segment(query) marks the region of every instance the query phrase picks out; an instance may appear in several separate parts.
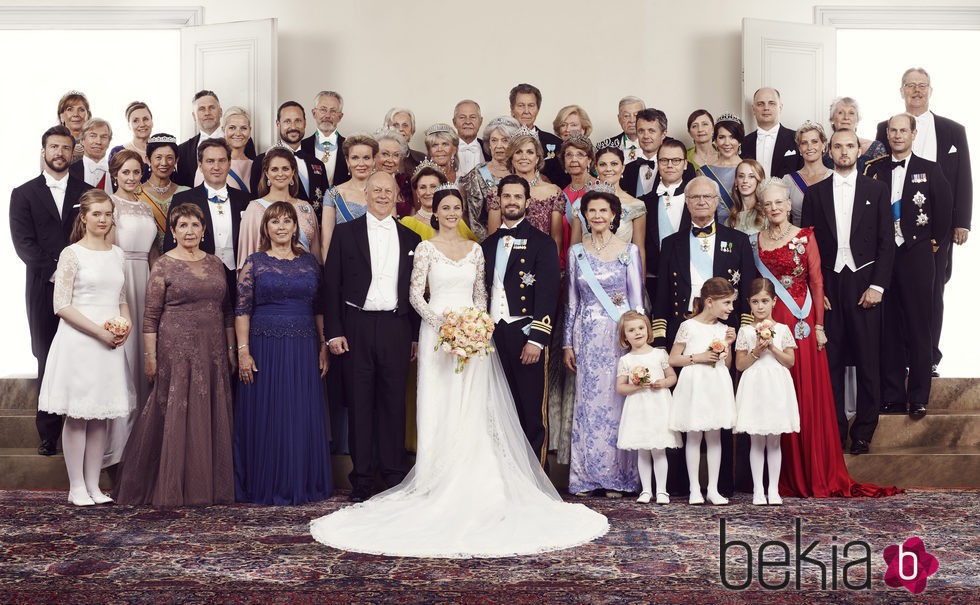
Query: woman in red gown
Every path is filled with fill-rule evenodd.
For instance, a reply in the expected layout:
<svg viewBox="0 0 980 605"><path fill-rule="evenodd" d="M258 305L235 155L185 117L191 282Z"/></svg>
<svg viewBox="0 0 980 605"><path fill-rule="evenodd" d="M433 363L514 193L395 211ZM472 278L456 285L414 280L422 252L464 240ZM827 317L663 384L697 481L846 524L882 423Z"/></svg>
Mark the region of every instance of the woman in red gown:
<svg viewBox="0 0 980 605"><path fill-rule="evenodd" d="M784 289L792 298L795 308L791 310L778 295L772 314L774 320L789 326L797 340L796 362L791 369L799 406L800 432L784 434L780 443L783 457L779 489L783 496L812 497L882 497L900 493L900 489L857 482L850 477L843 458L825 349L826 338L823 332L824 295L819 252L811 228L800 229L789 223L791 204L786 184L778 179L765 179L756 192L768 221L768 228L751 237L760 275L773 281L779 295ZM806 304L808 292L811 304Z"/></svg>

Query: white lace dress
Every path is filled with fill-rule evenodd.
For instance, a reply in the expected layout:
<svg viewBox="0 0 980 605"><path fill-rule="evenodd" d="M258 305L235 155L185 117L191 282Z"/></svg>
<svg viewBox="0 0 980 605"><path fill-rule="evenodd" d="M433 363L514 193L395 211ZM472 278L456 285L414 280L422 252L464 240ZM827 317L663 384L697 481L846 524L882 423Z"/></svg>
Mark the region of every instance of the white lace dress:
<svg viewBox="0 0 980 605"><path fill-rule="evenodd" d="M737 417L734 432L763 435L800 432L800 419L796 393L791 373L785 366L781 365L772 352L766 350L740 377L736 399ZM775 334L774 345L781 350L798 348L789 327L777 322L774 327ZM754 326L747 325L740 328L735 345L736 350L748 351L756 347L757 336Z"/></svg>
<svg viewBox="0 0 980 605"><path fill-rule="evenodd" d="M436 558L501 557L557 550L583 544L605 534L609 527L606 518L582 505L564 503L543 471L524 435L497 355L472 360L459 375L454 372L455 358L435 348L445 308L486 307L483 250L476 243L465 257L455 262L439 252L433 244L424 240L416 250L411 286L411 302L423 319L419 340L418 403L418 452L415 466L401 484L366 501L312 521L311 533L318 542L341 549L375 554ZM427 302L424 296L427 282L431 296Z"/></svg>
<svg viewBox="0 0 980 605"><path fill-rule="evenodd" d="M669 425L671 429L682 432L715 430L732 428L736 418L734 391L729 368L722 360L714 365L704 364L682 366L674 391ZM681 323L674 342L686 344L682 355L698 354L708 350L714 340L724 341L728 326L720 322L705 324L692 318Z"/></svg>
<svg viewBox="0 0 980 605"><path fill-rule="evenodd" d="M50 350L39 393L38 410L83 419L108 419L128 416L135 403L135 391L127 375L124 348L111 349L101 342L61 320ZM125 302L123 251L115 246L105 251L90 250L76 243L64 249L60 257L55 275L54 309L56 313L70 305L97 324L119 315L120 304Z"/></svg>

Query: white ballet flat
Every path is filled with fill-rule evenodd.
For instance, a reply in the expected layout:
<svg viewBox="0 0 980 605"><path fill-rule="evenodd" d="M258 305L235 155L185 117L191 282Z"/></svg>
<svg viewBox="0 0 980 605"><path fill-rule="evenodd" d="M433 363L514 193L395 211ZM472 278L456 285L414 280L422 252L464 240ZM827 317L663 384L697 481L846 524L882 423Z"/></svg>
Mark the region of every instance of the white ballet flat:
<svg viewBox="0 0 980 605"><path fill-rule="evenodd" d="M694 505L700 505L704 504L705 500L700 491L695 492L691 492L689 499L689 504Z"/></svg>
<svg viewBox="0 0 980 605"><path fill-rule="evenodd" d="M753 496L752 504L756 506L763 506L767 505L767 501L766 497L764 493L755 493Z"/></svg>
<svg viewBox="0 0 980 605"><path fill-rule="evenodd" d="M606 490L605 493L605 497L608 498L615 499L622 498L623 494L621 492L614 490Z"/></svg>
<svg viewBox="0 0 980 605"><path fill-rule="evenodd" d="M111 497L104 493L100 491L94 492L95 493L90 492L89 495L95 504L102 504L113 503L114 501Z"/></svg>
<svg viewBox="0 0 980 605"><path fill-rule="evenodd" d="M75 506L94 506L96 503L87 492L80 492L74 493L70 491L68 495L68 499L69 503Z"/></svg>
<svg viewBox="0 0 980 605"><path fill-rule="evenodd" d="M645 504L650 502L652 498L652 494L644 490L639 496L637 500L638 503L643 503Z"/></svg>
<svg viewBox="0 0 980 605"><path fill-rule="evenodd" d="M729 504L729 500L717 493L713 493L709 492L707 495L707 501L713 505L725 505Z"/></svg>
<svg viewBox="0 0 980 605"><path fill-rule="evenodd" d="M668 494L663 492L658 492L656 495L656 503L659 505L664 505L669 504L670 500Z"/></svg>
<svg viewBox="0 0 980 605"><path fill-rule="evenodd" d="M778 494L770 494L768 498L768 504L774 506L780 506L783 504L783 500L781 498Z"/></svg>

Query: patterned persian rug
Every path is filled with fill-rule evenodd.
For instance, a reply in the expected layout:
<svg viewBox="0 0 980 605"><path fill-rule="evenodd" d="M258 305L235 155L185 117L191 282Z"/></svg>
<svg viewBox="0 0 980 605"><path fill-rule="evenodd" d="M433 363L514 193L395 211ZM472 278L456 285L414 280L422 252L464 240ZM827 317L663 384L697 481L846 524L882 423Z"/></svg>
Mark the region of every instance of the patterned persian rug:
<svg viewBox="0 0 980 605"><path fill-rule="evenodd" d="M393 558L336 551L313 542L307 531L309 520L347 505L343 493L325 502L293 508L238 505L170 510L117 506L78 508L67 505L65 492L0 491L0 604L229 604L466 603L481 604L600 603L676 603L680 604L777 603L805 604L973 603L980 591L980 490L914 490L888 499L787 500L783 507L753 507L742 494L728 507L639 505L628 499L589 498L583 501L610 517L611 531L604 537L583 547L533 556L493 559L436 560ZM918 536L939 565L918 595L899 584L887 586L885 548ZM921 551L905 550L908 564L921 561L917 575L925 577L928 558ZM725 576L721 576L721 521L725 521ZM906 569L907 585L913 589L915 575ZM766 568L759 574L760 548Z"/></svg>

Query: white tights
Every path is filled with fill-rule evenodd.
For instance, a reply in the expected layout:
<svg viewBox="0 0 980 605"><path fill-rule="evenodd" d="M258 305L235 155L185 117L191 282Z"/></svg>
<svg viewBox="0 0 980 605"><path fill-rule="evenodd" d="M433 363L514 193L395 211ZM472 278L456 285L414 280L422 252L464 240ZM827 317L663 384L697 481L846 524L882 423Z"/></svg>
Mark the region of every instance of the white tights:
<svg viewBox="0 0 980 605"><path fill-rule="evenodd" d="M706 444L708 479L707 491L708 495L719 495L718 488L721 460L721 450L720 429L706 431L691 431L686 433L687 440L685 451L686 462L689 476L691 494L700 494L700 481L699 477L700 465L700 447L703 435Z"/></svg>
<svg viewBox="0 0 980 605"><path fill-rule="evenodd" d="M67 417L62 431L62 446L69 479L69 490L77 494L84 492L90 494L99 493L99 482L106 443L107 431L107 420L90 420Z"/></svg>
<svg viewBox="0 0 980 605"><path fill-rule="evenodd" d="M651 479L655 477L656 485L662 493L666 493L666 477L668 465L665 449L652 449L646 450L642 449L638 451L638 467L642 491L653 494Z"/></svg>
<svg viewBox="0 0 980 605"><path fill-rule="evenodd" d="M753 482L755 496L764 494L763 473L764 465L768 462L769 480L769 497L778 497L778 484L781 468L781 451L780 447L781 435L754 435L750 436L750 446L749 459Z"/></svg>

